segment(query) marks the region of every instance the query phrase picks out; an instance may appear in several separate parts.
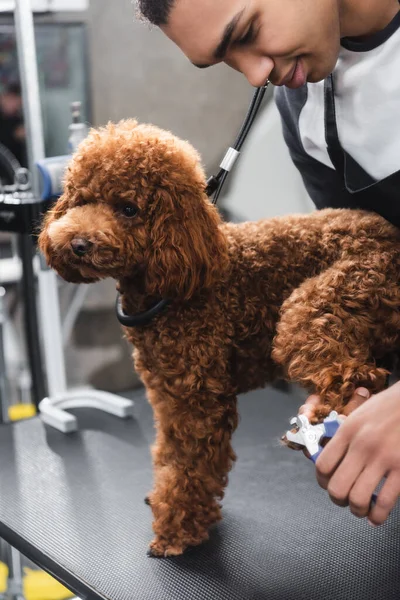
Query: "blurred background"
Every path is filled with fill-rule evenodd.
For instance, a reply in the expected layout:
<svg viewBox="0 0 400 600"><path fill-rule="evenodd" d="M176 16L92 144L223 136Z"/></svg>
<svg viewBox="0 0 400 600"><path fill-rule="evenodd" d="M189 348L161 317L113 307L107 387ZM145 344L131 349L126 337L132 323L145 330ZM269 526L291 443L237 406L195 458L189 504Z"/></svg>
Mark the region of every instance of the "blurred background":
<svg viewBox="0 0 400 600"><path fill-rule="evenodd" d="M165 36L135 18L135 8L129 0L33 0L35 33L46 157L67 154L72 101L81 101L83 120L93 127L128 117L156 124L190 141L201 153L208 174L216 172L226 149L234 141L254 91L241 75L223 65L205 70L197 70ZM282 138L280 123L271 92L266 100L219 202L225 218L236 221L251 220L282 214L312 210L312 205L292 164ZM88 385L114 392L123 392L140 385L133 371L130 348L126 345L114 314L115 286L114 281L106 281L86 289L64 341L69 386ZM16 35L13 13L14 0L0 0L0 143L9 148L24 166L26 159ZM23 336L21 330L21 313L19 283L21 273L12 234L0 232L0 283L6 291L5 347L13 402L21 401L22 387L27 387ZM62 317L67 314L76 287L59 282Z"/></svg>

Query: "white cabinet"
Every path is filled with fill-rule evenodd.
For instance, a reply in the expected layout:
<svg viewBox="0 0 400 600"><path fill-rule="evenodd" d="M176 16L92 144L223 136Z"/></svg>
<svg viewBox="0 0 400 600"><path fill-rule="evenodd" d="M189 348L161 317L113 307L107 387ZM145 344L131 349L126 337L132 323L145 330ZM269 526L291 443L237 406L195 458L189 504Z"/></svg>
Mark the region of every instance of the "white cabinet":
<svg viewBox="0 0 400 600"><path fill-rule="evenodd" d="M83 11L88 9L89 4L89 0L31 0L32 4L32 9L36 12L47 12L45 11L60 12ZM14 10L15 4L15 0L0 0L0 12L6 12Z"/></svg>

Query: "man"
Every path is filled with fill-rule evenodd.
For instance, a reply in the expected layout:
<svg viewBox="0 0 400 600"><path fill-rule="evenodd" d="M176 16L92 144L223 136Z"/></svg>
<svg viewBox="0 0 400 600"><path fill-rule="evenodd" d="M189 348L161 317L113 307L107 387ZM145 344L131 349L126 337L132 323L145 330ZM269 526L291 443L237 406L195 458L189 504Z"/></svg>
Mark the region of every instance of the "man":
<svg viewBox="0 0 400 600"><path fill-rule="evenodd" d="M400 9L398 0L138 0L142 15L162 29L196 66L203 68L222 62L243 73L253 86L262 86L268 79L278 87L276 99L282 118L284 135L293 160L300 172L306 187L317 207L365 208L376 212L400 227ZM348 418L320 456L316 464L318 481L337 505L348 506L357 517L367 517L372 526L385 522L400 494L400 382L365 402L369 395L366 389L358 389L348 406ZM375 506L370 508L371 494L384 476L386 479ZM312 395L301 410L306 414L319 399Z"/></svg>
<svg viewBox="0 0 400 600"><path fill-rule="evenodd" d="M10 84L0 95L0 141L15 157L22 166L27 166L25 131L23 123L22 110L22 99L20 86L17 84Z"/></svg>

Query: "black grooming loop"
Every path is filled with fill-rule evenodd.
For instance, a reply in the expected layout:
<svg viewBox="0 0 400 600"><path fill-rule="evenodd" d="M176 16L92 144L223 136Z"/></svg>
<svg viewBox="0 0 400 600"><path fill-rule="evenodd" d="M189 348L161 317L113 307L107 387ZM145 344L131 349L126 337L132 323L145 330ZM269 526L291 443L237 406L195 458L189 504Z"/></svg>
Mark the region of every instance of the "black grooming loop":
<svg viewBox="0 0 400 600"><path fill-rule="evenodd" d="M212 200L212 204L216 204L226 179L237 159L244 142L245 141L257 115L265 94L270 82L268 80L265 85L256 89L241 129L234 145L229 148L221 164L218 174L210 177L207 181L206 193ZM164 310L169 305L170 300L164 299L146 311L133 315L126 315L123 311L121 294L118 292L116 303L116 312L118 320L124 327L134 327L148 324L153 318Z"/></svg>
<svg viewBox="0 0 400 600"><path fill-rule="evenodd" d="M134 315L127 315L123 312L121 295L122 294L118 293L116 303L116 310L118 319L121 324L127 327L132 327L140 325L144 325L150 322L152 318L161 312L171 301L163 299L158 303L148 310Z"/></svg>
<svg viewBox="0 0 400 600"><path fill-rule="evenodd" d="M251 102L246 116L241 129L234 145L229 148L220 166L220 170L216 176L212 175L207 182L206 194L211 198L213 195L212 203L216 204L221 191L227 177L239 156L243 144L247 137L257 115L265 94L270 82L268 80L265 85L256 89Z"/></svg>

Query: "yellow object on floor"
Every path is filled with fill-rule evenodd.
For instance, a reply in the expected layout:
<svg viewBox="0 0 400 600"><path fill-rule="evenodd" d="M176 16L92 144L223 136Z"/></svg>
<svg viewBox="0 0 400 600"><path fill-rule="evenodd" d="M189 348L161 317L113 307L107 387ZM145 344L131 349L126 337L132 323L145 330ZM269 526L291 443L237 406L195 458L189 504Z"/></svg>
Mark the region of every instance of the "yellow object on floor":
<svg viewBox="0 0 400 600"><path fill-rule="evenodd" d="M24 569L23 590L23 594L26 600L66 600L75 596L74 594L46 573L41 571L26 568Z"/></svg>
<svg viewBox="0 0 400 600"><path fill-rule="evenodd" d="M25 600L66 600L75 596L73 593L58 582L44 571L24 568L23 585L23 593ZM11 421L18 421L36 416L36 407L32 404L19 404L9 407L9 417ZM8 567L4 563L0 562L0 594L4 594L7 590L8 574Z"/></svg>
<svg viewBox="0 0 400 600"><path fill-rule="evenodd" d="M36 407L32 404L17 404L9 407L8 411L10 420L13 421L17 421L30 418L36 416Z"/></svg>
<svg viewBox="0 0 400 600"><path fill-rule="evenodd" d="M0 594L4 594L5 593L7 589L8 569L8 568L4 563L0 562Z"/></svg>
<svg viewBox="0 0 400 600"><path fill-rule="evenodd" d="M73 597L75 595L45 572L28 568L24 568L23 587L23 593L25 600L66 600ZM8 568L4 563L0 562L0 594L4 594L7 590Z"/></svg>

